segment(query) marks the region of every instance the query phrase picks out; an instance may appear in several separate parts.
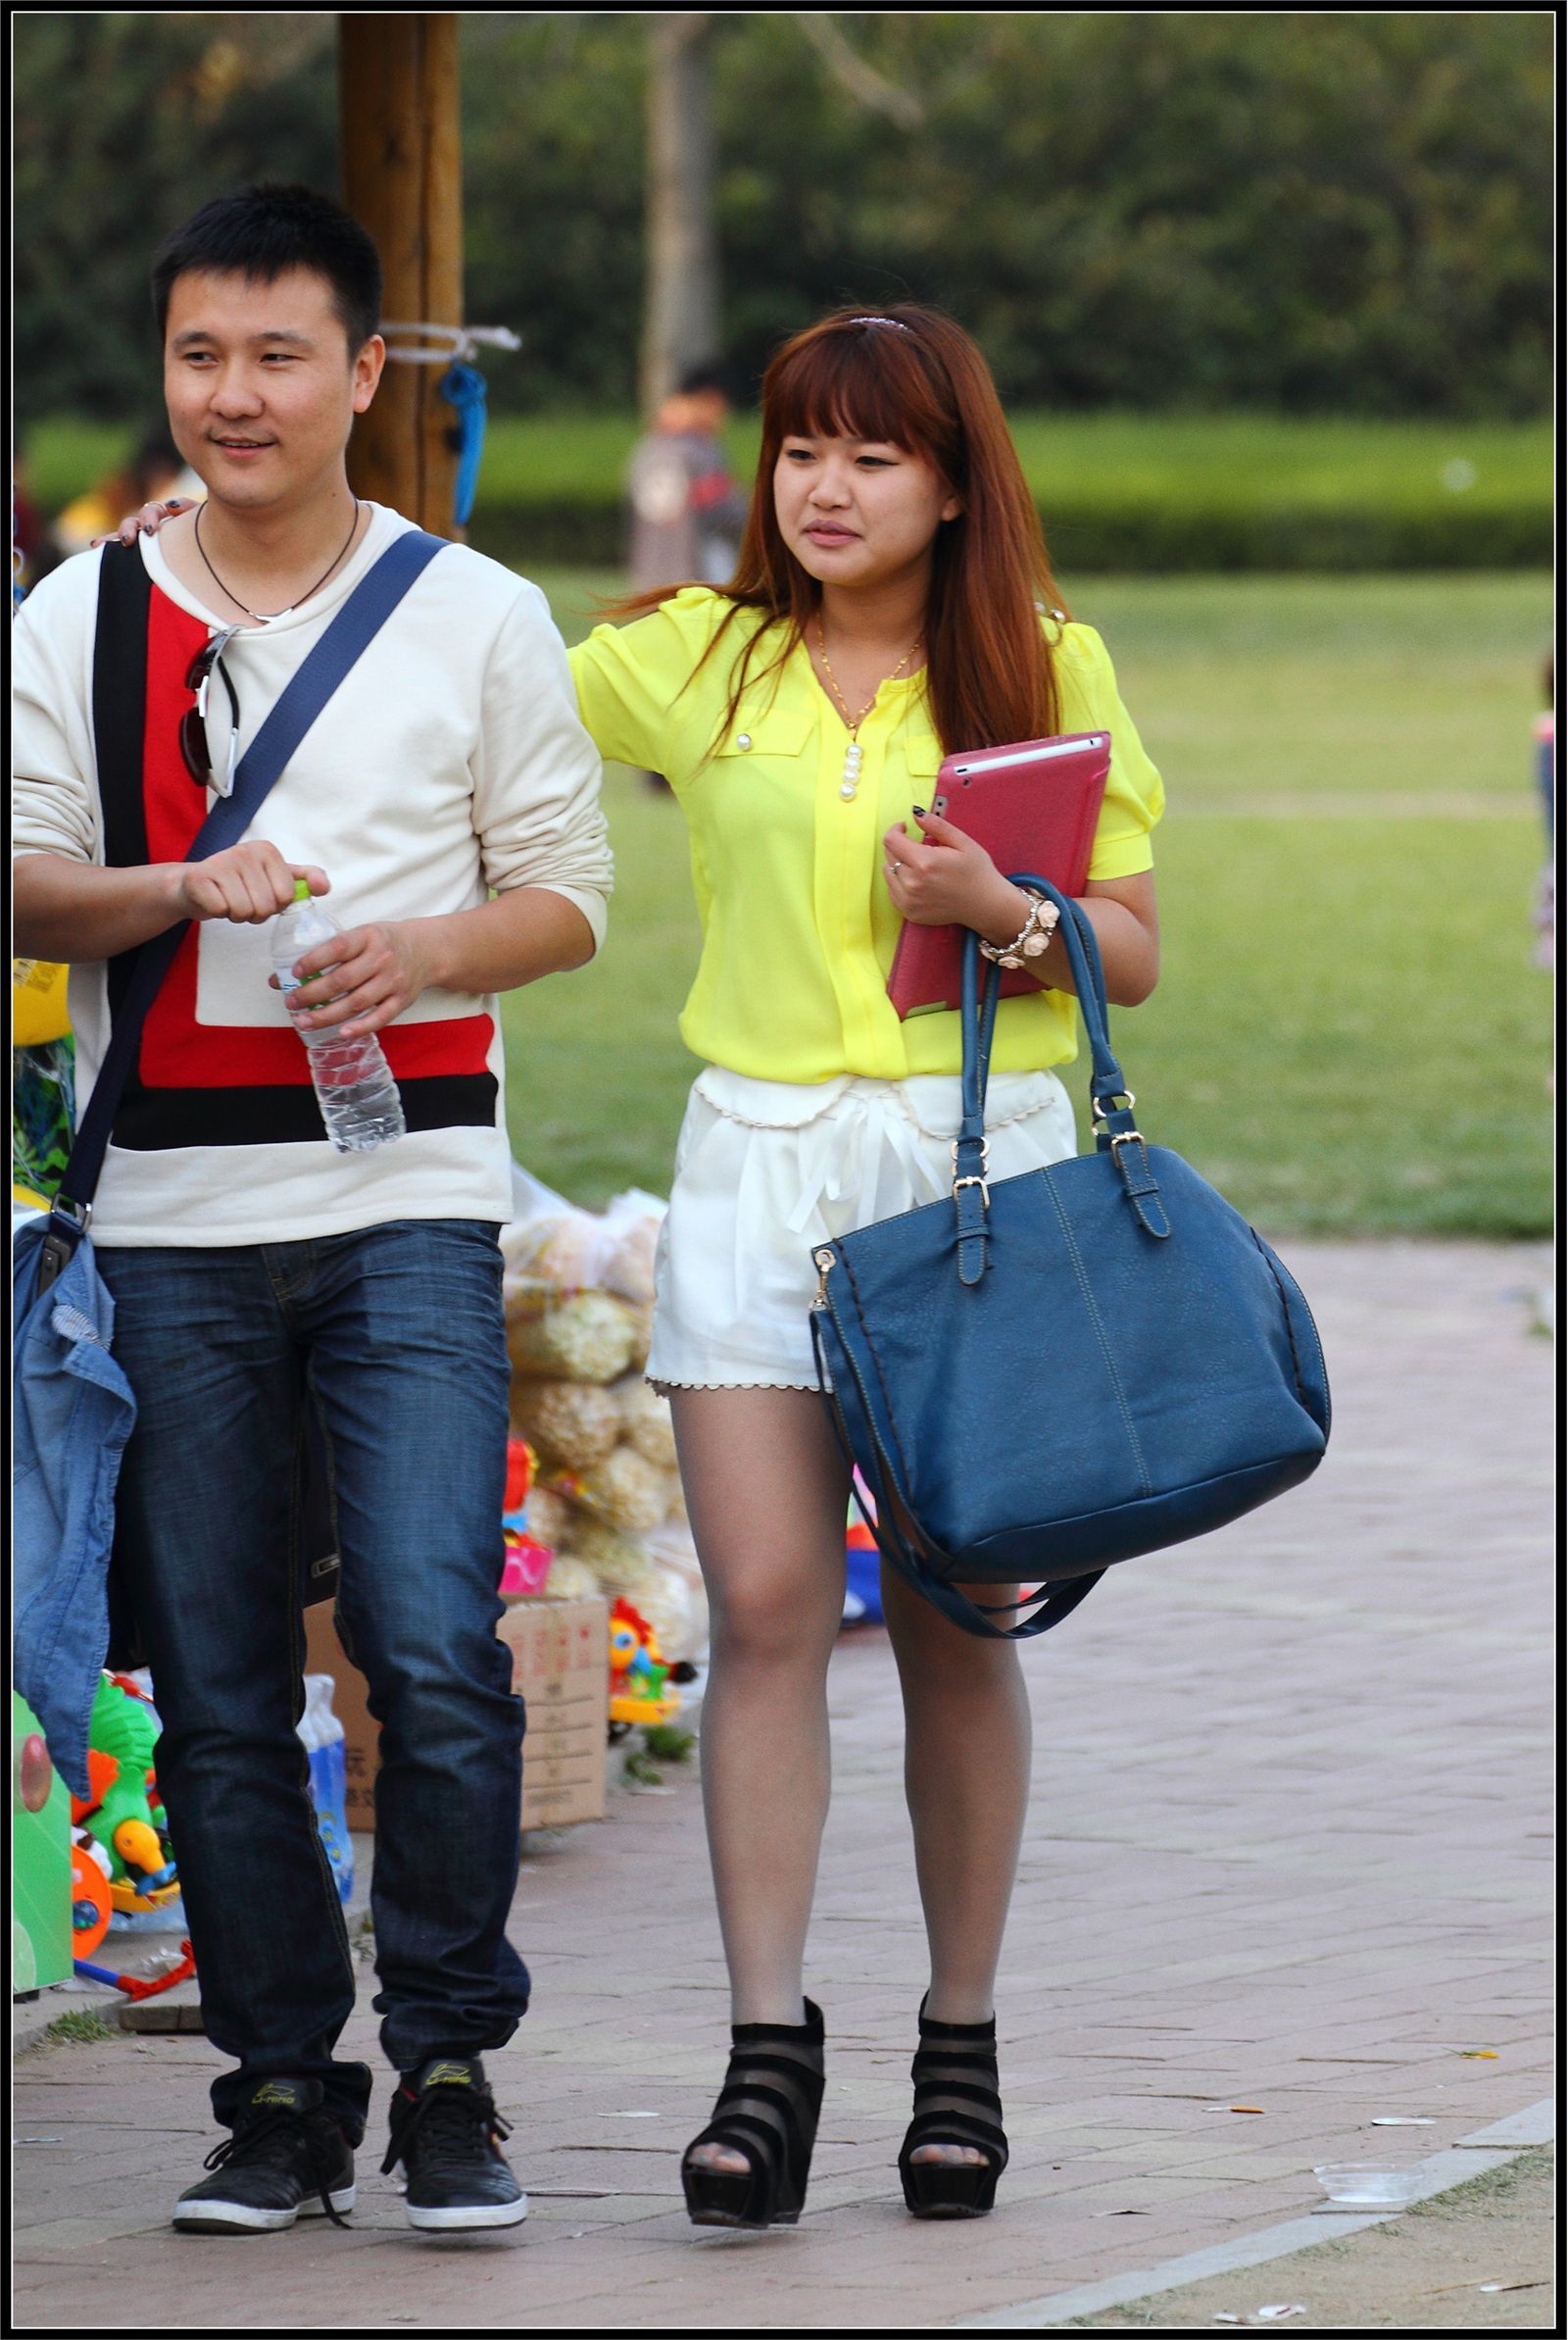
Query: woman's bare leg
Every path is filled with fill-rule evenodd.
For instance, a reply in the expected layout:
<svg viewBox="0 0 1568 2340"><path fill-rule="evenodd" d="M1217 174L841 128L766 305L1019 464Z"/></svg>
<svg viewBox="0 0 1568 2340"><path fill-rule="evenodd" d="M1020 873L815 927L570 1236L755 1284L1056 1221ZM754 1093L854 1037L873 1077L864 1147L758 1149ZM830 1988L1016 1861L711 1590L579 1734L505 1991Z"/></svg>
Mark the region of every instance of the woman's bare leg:
<svg viewBox="0 0 1568 2340"><path fill-rule="evenodd" d="M995 1982L1027 1809L1032 1743L1030 1707L1015 1645L970 1637L883 1565L884 1612L900 1671L906 1714L906 1791L914 1833L916 1867L930 1949L932 1976L926 2012L935 2021L984 2023L995 2012ZM967 2148L933 2146L916 2151L915 2161L980 2162L984 2157ZM1005 1602L1017 1588L997 1587L979 1596Z"/></svg>
<svg viewBox="0 0 1568 2340"><path fill-rule="evenodd" d="M709 1845L732 1996L732 2022L803 2022L803 1962L830 1784L826 1670L843 1614L848 1478L820 1400L813 1392L776 1389L672 1390L670 1394L683 1484L710 1609L710 1673L702 1710L702 1777ZM744 2172L744 2158L710 2145L694 2157L701 2166Z"/></svg>

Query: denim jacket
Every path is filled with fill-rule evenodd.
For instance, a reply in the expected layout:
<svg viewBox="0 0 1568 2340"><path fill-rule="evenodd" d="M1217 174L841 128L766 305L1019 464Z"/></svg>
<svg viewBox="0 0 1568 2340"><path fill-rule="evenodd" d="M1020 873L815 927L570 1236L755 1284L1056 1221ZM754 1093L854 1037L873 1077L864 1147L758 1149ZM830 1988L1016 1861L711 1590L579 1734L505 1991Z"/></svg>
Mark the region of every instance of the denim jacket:
<svg viewBox="0 0 1568 2340"><path fill-rule="evenodd" d="M85 1238L47 1293L36 1297L37 1259L50 1222L41 1213L15 1231L13 1252L14 1352L15 1685L38 1718L56 1767L75 1794L87 1795L88 1718L109 1645L108 1570L114 1531L116 1482L137 1408L129 1384L110 1351L115 1308Z"/></svg>

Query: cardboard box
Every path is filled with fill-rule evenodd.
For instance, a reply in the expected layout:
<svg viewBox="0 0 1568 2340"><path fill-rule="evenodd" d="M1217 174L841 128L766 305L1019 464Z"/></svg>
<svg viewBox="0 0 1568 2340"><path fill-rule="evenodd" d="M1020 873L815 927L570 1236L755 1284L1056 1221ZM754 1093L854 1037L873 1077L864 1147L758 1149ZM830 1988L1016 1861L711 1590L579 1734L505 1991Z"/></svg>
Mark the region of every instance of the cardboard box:
<svg viewBox="0 0 1568 2340"><path fill-rule="evenodd" d="M524 1698L527 1710L520 1828L558 1826L605 1817L609 1675L608 1604L600 1597L564 1601L530 1600L508 1604L497 1632L513 1656L513 1687ZM306 1610L306 1670L334 1676L333 1707L346 1731L347 1817L351 1832L374 1829L374 1780L379 1761L379 1727L368 1713L365 1678L348 1661L337 1638L330 1603L318 1603Z"/></svg>

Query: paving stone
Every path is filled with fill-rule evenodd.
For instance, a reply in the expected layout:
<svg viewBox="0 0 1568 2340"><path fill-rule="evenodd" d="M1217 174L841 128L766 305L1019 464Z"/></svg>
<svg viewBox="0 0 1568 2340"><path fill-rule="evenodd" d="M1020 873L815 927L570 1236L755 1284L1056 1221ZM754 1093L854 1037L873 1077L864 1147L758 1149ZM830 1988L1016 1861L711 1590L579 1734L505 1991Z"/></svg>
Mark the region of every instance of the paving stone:
<svg viewBox="0 0 1568 2340"><path fill-rule="evenodd" d="M490 2068L534 2212L519 2234L474 2248L435 2250L413 2237L377 2169L389 2078L380 2082L353 2226L226 2244L173 2234L163 2220L211 2144L206 2092L222 2060L192 2038L35 2047L16 2065L17 2130L65 2142L17 2152L16 2314L29 2328L112 2328L122 2318L126 2264L166 2328L378 2328L390 2314L456 2328L768 2329L938 2325L1241 2236L1315 2204L1314 2162L1437 2151L1551 2094L1552 1357L1520 1296L1547 1278L1544 1254L1467 1245L1285 1244L1321 1322L1337 1405L1330 1458L1304 1489L1216 1536L1114 1572L1064 1630L1025 1652L1036 1720L1036 1789L1000 1996L1003 2084L1014 2153L993 2218L950 2228L907 2219L893 2166L906 2116L922 1944L901 1782L902 1702L884 1637L847 1634L834 1657L835 1780L808 1982L829 2016L829 2086L808 2212L799 2230L752 2237L694 2232L679 2208L678 2150L706 2119L725 2061L727 1999L693 1774L669 1798L613 1794L610 1817L525 1859L511 1928L535 1976L535 2009ZM344 2048L380 2066L368 1967ZM1430 2115L1430 2129L1372 2131L1383 2112ZM1262 2116L1209 2113L1219 2103L1261 2103Z"/></svg>

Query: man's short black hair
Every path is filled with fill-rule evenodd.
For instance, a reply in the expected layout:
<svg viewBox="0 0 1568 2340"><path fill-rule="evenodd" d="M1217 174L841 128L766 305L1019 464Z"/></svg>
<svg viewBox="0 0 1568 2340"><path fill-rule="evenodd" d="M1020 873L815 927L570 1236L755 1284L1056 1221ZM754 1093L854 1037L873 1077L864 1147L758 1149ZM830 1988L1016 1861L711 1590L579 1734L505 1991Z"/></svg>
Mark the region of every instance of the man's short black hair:
<svg viewBox="0 0 1568 2340"><path fill-rule="evenodd" d="M381 262L375 243L364 226L338 203L305 186L268 182L213 199L166 238L151 267L151 290L161 344L165 336L172 290L176 277L187 273L239 274L256 282L269 283L299 267L325 278L353 356L379 327L382 287Z"/></svg>
<svg viewBox="0 0 1568 2340"><path fill-rule="evenodd" d="M713 359L688 366L679 375L676 386L678 395L688 396L710 392L715 392L729 400L730 392L725 368Z"/></svg>

